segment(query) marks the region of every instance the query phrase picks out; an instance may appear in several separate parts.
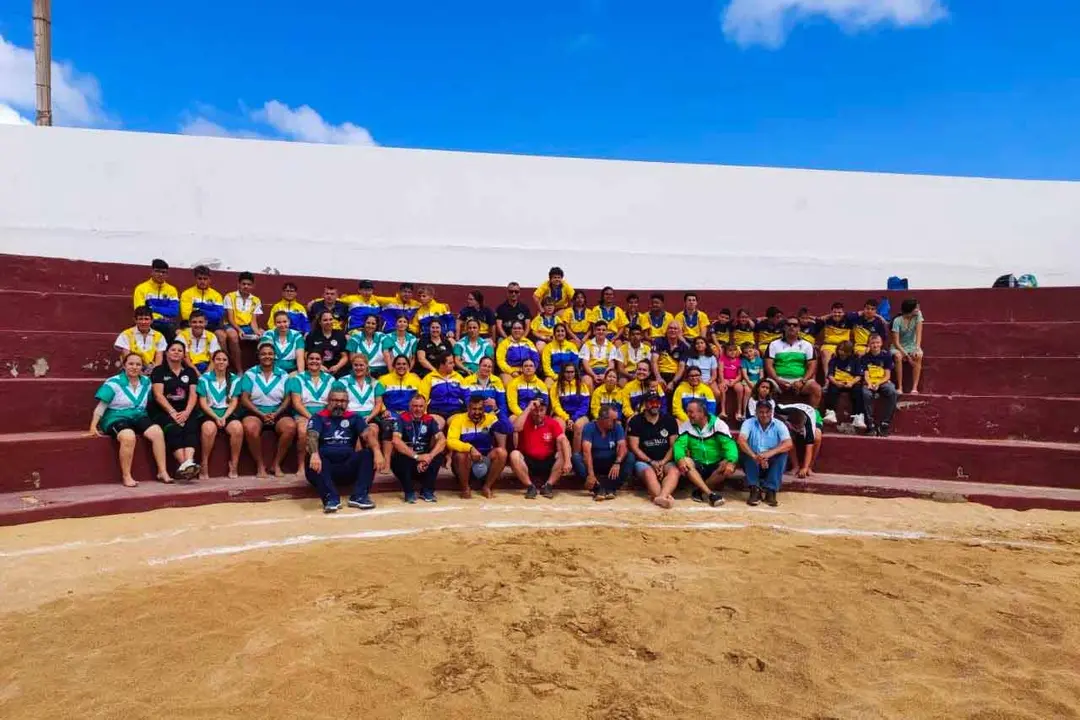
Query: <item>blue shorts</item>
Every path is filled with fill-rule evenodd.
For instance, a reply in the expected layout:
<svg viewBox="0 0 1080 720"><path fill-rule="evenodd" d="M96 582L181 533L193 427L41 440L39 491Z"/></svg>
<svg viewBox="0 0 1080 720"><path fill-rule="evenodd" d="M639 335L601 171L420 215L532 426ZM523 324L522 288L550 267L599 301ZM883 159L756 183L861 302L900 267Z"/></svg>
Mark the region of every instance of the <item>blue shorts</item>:
<svg viewBox="0 0 1080 720"><path fill-rule="evenodd" d="M241 339L258 339L258 337L250 324L237 327L232 325L226 321L222 325L222 329L228 330L229 329L234 329L240 335Z"/></svg>

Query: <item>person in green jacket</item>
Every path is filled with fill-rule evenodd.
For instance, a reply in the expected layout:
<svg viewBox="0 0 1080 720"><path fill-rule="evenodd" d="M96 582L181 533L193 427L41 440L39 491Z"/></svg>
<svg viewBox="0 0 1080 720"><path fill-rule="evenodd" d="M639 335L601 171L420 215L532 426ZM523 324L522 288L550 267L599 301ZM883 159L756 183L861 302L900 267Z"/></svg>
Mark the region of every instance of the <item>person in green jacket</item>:
<svg viewBox="0 0 1080 720"><path fill-rule="evenodd" d="M712 507L723 505L724 499L720 491L726 479L733 474L738 458L738 448L726 423L718 418L709 414L704 403L699 400L692 400L687 407L688 420L680 425L678 438L674 446L673 457L680 471L694 486L691 497L695 502L705 502L706 494Z"/></svg>

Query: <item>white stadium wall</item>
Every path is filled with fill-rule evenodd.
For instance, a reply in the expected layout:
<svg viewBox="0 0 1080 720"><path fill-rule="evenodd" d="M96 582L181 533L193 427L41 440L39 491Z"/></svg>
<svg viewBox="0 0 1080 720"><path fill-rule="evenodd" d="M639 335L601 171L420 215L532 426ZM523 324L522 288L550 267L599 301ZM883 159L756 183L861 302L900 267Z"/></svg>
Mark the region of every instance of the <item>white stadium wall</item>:
<svg viewBox="0 0 1080 720"><path fill-rule="evenodd" d="M341 146L71 129L0 126L0 253L139 263L161 255L180 267L208 260L228 269L278 269L289 274L495 285L511 277L535 285L551 264L561 265L578 286L725 289L883 288L888 275L908 276L914 288L986 287L1003 272L1036 273L1042 285L1080 285L1080 183L1018 181L572 159Z"/></svg>

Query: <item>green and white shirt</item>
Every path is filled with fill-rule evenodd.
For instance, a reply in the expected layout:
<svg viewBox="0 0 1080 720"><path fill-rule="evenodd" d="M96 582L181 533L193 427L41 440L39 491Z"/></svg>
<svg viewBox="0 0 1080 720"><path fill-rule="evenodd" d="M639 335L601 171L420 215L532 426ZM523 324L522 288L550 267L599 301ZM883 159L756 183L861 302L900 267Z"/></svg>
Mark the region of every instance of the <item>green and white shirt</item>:
<svg viewBox="0 0 1080 720"><path fill-rule="evenodd" d="M362 331L357 331L349 335L346 349L351 354L362 354L368 361L369 369L383 369L387 367L383 353L386 334L379 332L375 332L371 340L367 339Z"/></svg>
<svg viewBox="0 0 1080 720"><path fill-rule="evenodd" d="M386 335L383 341L383 350L389 350L392 359L402 355L411 358L415 357L418 343L417 337L407 333L404 340L399 339L395 333L391 333Z"/></svg>
<svg viewBox="0 0 1080 720"><path fill-rule="evenodd" d="M105 431L115 422L122 419L133 420L146 416L146 408L152 380L145 376L140 376L138 386L133 390L126 374L122 372L117 375L109 378L103 383L95 394L95 398L100 401L106 403L107 407L100 421L100 428Z"/></svg>
<svg viewBox="0 0 1080 720"><path fill-rule="evenodd" d="M475 344L467 336L456 342L453 349L454 355L461 358L464 365L471 374L477 374L480 362L485 356L494 359L495 353L494 348L490 341L482 337L478 338Z"/></svg>
<svg viewBox="0 0 1080 720"><path fill-rule="evenodd" d="M228 373L224 379L218 378L215 372L208 372L199 378L196 391L199 397L206 398L208 405L218 417L222 417L229 406L231 398L238 397L241 391L239 378L232 373Z"/></svg>
<svg viewBox="0 0 1080 720"><path fill-rule="evenodd" d="M773 360L777 376L785 380L792 381L802 379L805 375L809 363L814 357L814 346L802 338L797 339L794 343L789 343L782 337L771 342L768 346L767 357Z"/></svg>
<svg viewBox="0 0 1080 720"><path fill-rule="evenodd" d="M375 380L369 376L364 378L363 383L358 382L355 377L351 375L341 381L345 386L349 396L349 400L347 410L358 414L365 419L369 417L375 406L376 400L384 394L386 387L382 383Z"/></svg>
<svg viewBox="0 0 1080 720"><path fill-rule="evenodd" d="M240 391L248 393L251 401L260 412L267 413L275 411L284 400L287 394L286 386L288 379L288 373L282 368L275 366L268 377L259 367L252 368L245 372L240 381Z"/></svg>
<svg viewBox="0 0 1080 720"><path fill-rule="evenodd" d="M333 376L325 372L320 372L318 379L313 378L307 370L289 378L286 385L286 391L300 397L302 403L310 414L314 414L322 410L327 404L329 393L335 381Z"/></svg>
<svg viewBox="0 0 1080 720"><path fill-rule="evenodd" d="M275 349L276 366L288 373L297 371L297 351L304 348L304 335L298 331L290 328L286 330L286 335L283 340L276 329L266 331L260 338L259 345L269 344Z"/></svg>

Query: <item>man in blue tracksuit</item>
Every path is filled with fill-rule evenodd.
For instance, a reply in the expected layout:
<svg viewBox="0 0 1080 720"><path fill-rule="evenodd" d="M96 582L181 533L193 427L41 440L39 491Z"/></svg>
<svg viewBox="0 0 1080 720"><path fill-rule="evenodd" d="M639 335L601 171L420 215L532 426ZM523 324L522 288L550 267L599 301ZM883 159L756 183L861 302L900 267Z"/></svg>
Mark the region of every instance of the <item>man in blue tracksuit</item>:
<svg viewBox="0 0 1080 720"><path fill-rule="evenodd" d="M376 507L369 495L374 477L373 450L364 446L363 431L368 425L357 413L347 411L348 395L343 385L335 384L329 394L326 407L308 420L306 479L320 493L325 513L337 512L341 502L334 482L354 482L354 487L348 505L365 510Z"/></svg>

